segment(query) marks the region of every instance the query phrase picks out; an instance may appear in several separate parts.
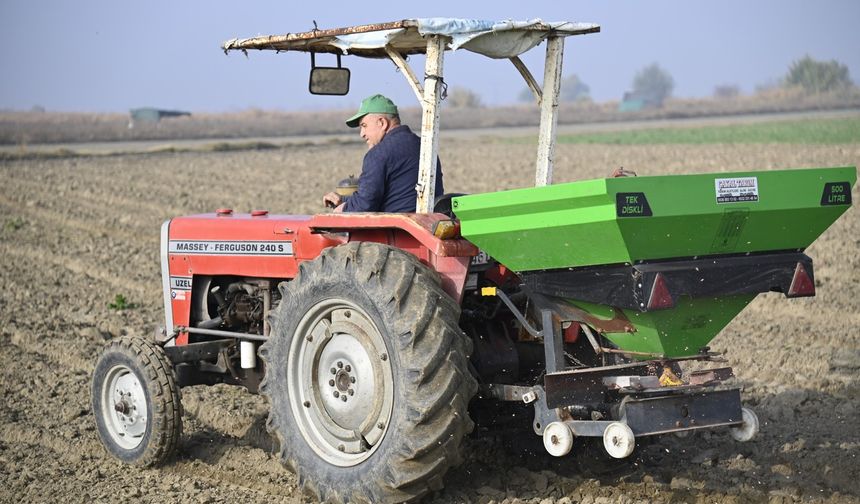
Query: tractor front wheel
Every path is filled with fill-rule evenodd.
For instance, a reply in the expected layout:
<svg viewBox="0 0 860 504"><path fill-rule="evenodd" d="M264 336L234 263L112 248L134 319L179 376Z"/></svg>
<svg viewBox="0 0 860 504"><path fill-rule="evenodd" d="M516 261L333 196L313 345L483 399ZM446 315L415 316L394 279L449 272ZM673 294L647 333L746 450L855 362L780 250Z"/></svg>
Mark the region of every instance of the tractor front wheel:
<svg viewBox="0 0 860 504"><path fill-rule="evenodd" d="M327 502L404 502L441 487L444 472L461 461L461 441L473 427L466 408L477 386L466 365L471 343L458 327L459 306L440 288L438 275L402 250L374 243L353 243L325 250L317 259L302 264L297 278L282 285L283 298L274 316L272 337L260 350L266 365L266 376L260 391L270 400L269 430L279 439L281 462L297 473L301 485L319 500Z"/></svg>
<svg viewBox="0 0 860 504"><path fill-rule="evenodd" d="M161 463L173 454L181 433L181 398L171 363L161 347L150 341L139 337L123 337L108 344L99 357L94 371L92 385L92 405L99 437L108 452L122 462L147 467Z"/></svg>

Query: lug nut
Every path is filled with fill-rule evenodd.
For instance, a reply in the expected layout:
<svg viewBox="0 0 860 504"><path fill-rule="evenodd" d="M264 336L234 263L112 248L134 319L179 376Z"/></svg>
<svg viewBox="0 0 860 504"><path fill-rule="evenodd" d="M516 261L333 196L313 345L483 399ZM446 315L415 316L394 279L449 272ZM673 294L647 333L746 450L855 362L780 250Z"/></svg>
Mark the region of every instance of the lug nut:
<svg viewBox="0 0 860 504"><path fill-rule="evenodd" d="M334 397L337 398L341 395L339 393L336 389L333 393Z"/></svg>
<svg viewBox="0 0 860 504"><path fill-rule="evenodd" d="M347 397L348 396L344 395L342 396L341 397L342 401L345 402L347 401Z"/></svg>
<svg viewBox="0 0 860 504"><path fill-rule="evenodd" d="M334 386L335 385L335 381L336 380L332 379L328 381L330 386Z"/></svg>
<svg viewBox="0 0 860 504"><path fill-rule="evenodd" d="M344 369L345 369L346 372L351 372L351 366L347 364Z"/></svg>
<svg viewBox="0 0 860 504"><path fill-rule="evenodd" d="M356 378L353 376L350 377L350 382L353 383L357 382L356 381Z"/></svg>
<svg viewBox="0 0 860 504"><path fill-rule="evenodd" d="M352 396L354 395L354 391L353 389L349 389L348 392L349 395Z"/></svg>
<svg viewBox="0 0 860 504"><path fill-rule="evenodd" d="M330 370L331 374L336 374L337 372L336 368L332 367Z"/></svg>
<svg viewBox="0 0 860 504"><path fill-rule="evenodd" d="M343 368L343 366L344 366L342 361L338 361L337 364L337 368Z"/></svg>

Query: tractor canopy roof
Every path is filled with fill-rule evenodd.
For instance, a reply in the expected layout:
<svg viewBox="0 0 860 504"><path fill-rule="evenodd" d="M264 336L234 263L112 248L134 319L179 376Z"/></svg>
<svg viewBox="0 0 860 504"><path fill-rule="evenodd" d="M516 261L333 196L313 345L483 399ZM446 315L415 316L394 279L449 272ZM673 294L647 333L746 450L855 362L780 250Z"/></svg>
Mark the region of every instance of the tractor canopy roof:
<svg viewBox="0 0 860 504"><path fill-rule="evenodd" d="M307 32L229 40L221 46L225 51L254 49L258 50L297 51L346 54L374 58L388 58L388 48L404 55L427 53L427 35L439 35L447 37L447 50L464 49L493 58L509 58L517 56L533 48L549 36L567 36L599 32L600 26L591 23L561 22L545 22L539 19L520 21L507 20L501 21L449 18L419 18L391 22L330 29L315 29Z"/></svg>
<svg viewBox="0 0 860 504"><path fill-rule="evenodd" d="M273 50L279 52L300 51L310 53L311 65L309 87L310 93L341 95L349 93L350 71L341 65L341 55L390 59L405 77L422 108L421 147L416 213L432 213L434 205L435 170L438 147L440 100L444 99L443 61L445 52L463 49L495 59L509 59L532 91L540 110L540 123L534 185L541 186L551 184L564 44L567 36L600 32L600 26L591 23L559 22L545 22L539 19L523 21L496 21L450 18L418 18L391 22L330 29L315 29L306 32L228 40L222 46L223 51ZM538 83L519 56L546 40L546 52L542 85ZM422 82L405 59L411 54L425 54L426 58ZM316 66L315 53L332 53L337 55L337 67Z"/></svg>

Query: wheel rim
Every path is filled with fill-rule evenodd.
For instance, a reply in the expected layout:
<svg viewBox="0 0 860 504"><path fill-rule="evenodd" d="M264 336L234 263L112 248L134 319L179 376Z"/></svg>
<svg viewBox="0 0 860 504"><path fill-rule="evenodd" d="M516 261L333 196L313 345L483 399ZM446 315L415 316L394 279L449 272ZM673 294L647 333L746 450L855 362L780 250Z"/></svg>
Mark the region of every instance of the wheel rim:
<svg viewBox="0 0 860 504"><path fill-rule="evenodd" d="M115 443L123 449L130 450L140 446L146 431L148 412L145 393L140 381L130 368L124 365L118 365L111 368L106 375L101 393L101 413L106 429Z"/></svg>
<svg viewBox="0 0 860 504"><path fill-rule="evenodd" d="M736 441L743 442L747 442L753 439L759 431L759 422L757 417L751 409L744 407L741 409L742 415L742 424L731 429L731 435Z"/></svg>
<svg viewBox="0 0 860 504"><path fill-rule="evenodd" d="M625 458L633 452L635 445L635 437L630 427L625 424L617 422L613 422L606 427L603 436L604 447L608 454L614 458Z"/></svg>
<svg viewBox="0 0 860 504"><path fill-rule="evenodd" d="M343 467L355 465L366 459L376 450L387 431L393 405L394 387L391 363L383 337L367 313L349 301L341 299L328 299L314 305L300 320L291 343L287 366L290 405L302 435L316 453L330 463Z"/></svg>

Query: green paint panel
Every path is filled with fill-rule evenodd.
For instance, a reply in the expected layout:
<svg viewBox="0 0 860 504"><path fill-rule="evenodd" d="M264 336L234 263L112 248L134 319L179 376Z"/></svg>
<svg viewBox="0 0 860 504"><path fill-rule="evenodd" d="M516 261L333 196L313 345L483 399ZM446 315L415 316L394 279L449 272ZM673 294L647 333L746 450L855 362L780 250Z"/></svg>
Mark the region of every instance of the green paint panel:
<svg viewBox="0 0 860 504"><path fill-rule="evenodd" d="M674 309L654 311L642 313L625 309L624 314L635 325L636 333L605 333L606 338L622 349L629 351L661 354L667 357L679 357L697 354L700 349L708 345L713 338L721 330L754 299L755 295L741 295L716 298L703 298L693 299L686 297L679 298ZM606 318L608 314L603 306L575 301L569 302L599 317Z"/></svg>
<svg viewBox="0 0 860 504"><path fill-rule="evenodd" d="M463 196L454 199L454 209L460 221L463 236L515 272L631 262L646 260L806 248L850 206L850 189L856 181L856 167L845 167L665 176L631 177L591 180L533 188ZM755 190L747 190L747 194L754 194L756 201L734 201L740 193L738 189L716 187L720 180L723 186L735 183L755 184Z"/></svg>

